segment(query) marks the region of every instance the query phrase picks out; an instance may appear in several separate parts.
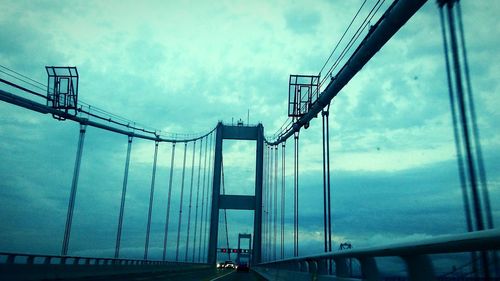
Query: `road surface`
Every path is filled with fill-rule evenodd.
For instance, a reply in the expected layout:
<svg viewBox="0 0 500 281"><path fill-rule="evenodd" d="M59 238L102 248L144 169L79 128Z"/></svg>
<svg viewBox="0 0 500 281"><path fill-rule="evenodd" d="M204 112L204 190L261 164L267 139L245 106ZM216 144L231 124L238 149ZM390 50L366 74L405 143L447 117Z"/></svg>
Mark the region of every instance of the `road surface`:
<svg viewBox="0 0 500 281"><path fill-rule="evenodd" d="M230 270L232 271L227 271L227 273L226 274L210 280L211 281L237 281L235 280L242 281L260 281L265 280L257 274L251 271L249 272L242 272L234 270Z"/></svg>

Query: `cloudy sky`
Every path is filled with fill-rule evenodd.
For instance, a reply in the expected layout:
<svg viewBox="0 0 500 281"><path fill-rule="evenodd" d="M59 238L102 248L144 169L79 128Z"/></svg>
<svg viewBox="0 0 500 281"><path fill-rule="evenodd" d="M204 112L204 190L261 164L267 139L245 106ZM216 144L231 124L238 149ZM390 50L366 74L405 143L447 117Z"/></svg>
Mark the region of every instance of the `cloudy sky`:
<svg viewBox="0 0 500 281"><path fill-rule="evenodd" d="M318 73L362 1L147 1L139 5L134 1L77 1L69 5L62 1L0 1L0 64L41 82L46 82L45 65L77 66L80 76L80 100L163 132L184 133L203 133L213 129L219 120L229 123L240 118L246 120L248 110L251 124L263 123L266 135L271 136L286 119L289 75ZM456 162L438 12L435 2L429 1L334 99L331 109L331 140L334 244L347 241L358 247L421 239L443 234L464 232L466 228ZM78 137L78 123L62 121L0 102L0 250L59 254ZM86 137L69 254L109 256L113 253L127 139L123 136L89 127ZM496 13L500 10L499 1L463 1L462 7L473 87L492 207L496 225L500 224L500 133L500 101L499 24ZM301 131L300 194L300 254L319 253L322 249L322 188L321 119L314 119L309 129ZM133 144L122 243L124 257L141 257L144 243L154 142L136 139ZM225 142L224 147L225 183L229 194L250 194L254 172L255 142ZM171 143L160 145L150 253L154 258L161 255L170 163ZM229 230L234 248L238 232L252 232L252 212L228 211ZM183 145L177 145L171 212L178 213ZM292 151L290 141L287 151L287 213L291 215ZM286 255L292 255L292 237L287 234ZM375 1L369 1L359 15L364 18ZM286 226L287 233L291 233L293 224L289 215ZM2 84L1 89L29 97ZM384 3L372 24L391 3ZM172 236L177 228L176 214L172 220ZM192 146L190 142L187 157L189 164Z"/></svg>

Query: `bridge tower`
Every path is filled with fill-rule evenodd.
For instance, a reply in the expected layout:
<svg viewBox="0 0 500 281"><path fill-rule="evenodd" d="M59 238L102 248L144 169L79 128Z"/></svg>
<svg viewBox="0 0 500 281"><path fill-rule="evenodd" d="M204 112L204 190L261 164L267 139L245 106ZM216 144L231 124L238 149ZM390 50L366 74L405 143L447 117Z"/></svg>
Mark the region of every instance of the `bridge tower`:
<svg viewBox="0 0 500 281"><path fill-rule="evenodd" d="M264 136L262 123L256 126L244 126L240 125L236 126L229 125L225 125L219 122L216 131L216 135L213 182L210 229L208 251L208 263L215 265L216 261L219 215L219 209L250 210L254 211L253 247L251 255L253 264L261 263L261 236L262 212L263 155ZM256 140L256 163L255 186L255 191L254 195L220 195L221 184L222 162L222 148L224 139L239 140Z"/></svg>
<svg viewBox="0 0 500 281"><path fill-rule="evenodd" d="M251 251L252 247L251 243L252 239L251 234L241 233L239 233L238 238L238 246L237 250L238 250L236 261L237 265L238 263L239 265L241 258L248 258L250 264L251 262L252 264L251 257ZM248 246L243 246L246 248L244 249L241 248L241 240L247 240L248 242Z"/></svg>

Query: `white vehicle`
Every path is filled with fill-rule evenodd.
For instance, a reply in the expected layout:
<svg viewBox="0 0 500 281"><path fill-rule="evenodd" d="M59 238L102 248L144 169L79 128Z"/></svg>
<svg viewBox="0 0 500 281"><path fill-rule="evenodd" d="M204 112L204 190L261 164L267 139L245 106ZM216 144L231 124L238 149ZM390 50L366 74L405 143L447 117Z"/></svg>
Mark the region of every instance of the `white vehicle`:
<svg viewBox="0 0 500 281"><path fill-rule="evenodd" d="M237 267L233 261L229 260L226 261L222 263L217 263L217 267L218 269L223 268L231 268L233 269L237 268Z"/></svg>
<svg viewBox="0 0 500 281"><path fill-rule="evenodd" d="M224 266L224 268L230 268L235 269L236 267L236 266L233 261L229 260L227 261L225 261Z"/></svg>

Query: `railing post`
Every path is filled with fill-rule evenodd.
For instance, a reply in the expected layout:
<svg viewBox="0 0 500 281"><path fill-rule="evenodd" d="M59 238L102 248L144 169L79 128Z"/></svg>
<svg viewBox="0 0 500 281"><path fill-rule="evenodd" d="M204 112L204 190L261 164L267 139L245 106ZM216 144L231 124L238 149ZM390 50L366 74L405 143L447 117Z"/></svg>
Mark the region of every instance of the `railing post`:
<svg viewBox="0 0 500 281"><path fill-rule="evenodd" d="M34 264L34 260L35 256L28 256L27 260L27 264Z"/></svg>
<svg viewBox="0 0 500 281"><path fill-rule="evenodd" d="M361 273L364 280L371 281L376 281L380 280L379 272L377 266L375 259L371 257L365 257L363 258L358 258L359 261L361 265Z"/></svg>
<svg viewBox="0 0 500 281"><path fill-rule="evenodd" d="M304 260L300 262L301 264L301 271L304 272L308 272L309 274L309 265L308 261Z"/></svg>
<svg viewBox="0 0 500 281"><path fill-rule="evenodd" d="M309 262L308 260L309 268L309 272L317 275L318 273L318 262L314 260L310 260Z"/></svg>
<svg viewBox="0 0 500 281"><path fill-rule="evenodd" d="M328 275L329 273L329 269L328 264L329 260L327 259L322 259L317 262L317 266L318 274L323 275Z"/></svg>
<svg viewBox="0 0 500 281"><path fill-rule="evenodd" d="M432 262L427 255L416 255L414 256L404 256L402 257L407 267L408 277L410 281L432 281L436 280L434 273Z"/></svg>
<svg viewBox="0 0 500 281"><path fill-rule="evenodd" d="M15 261L16 255L9 254L6 261L6 264L13 264Z"/></svg>
<svg viewBox="0 0 500 281"><path fill-rule="evenodd" d="M348 270L346 258L334 258L335 265L336 271L336 276L341 277L348 277L349 275L349 270Z"/></svg>

